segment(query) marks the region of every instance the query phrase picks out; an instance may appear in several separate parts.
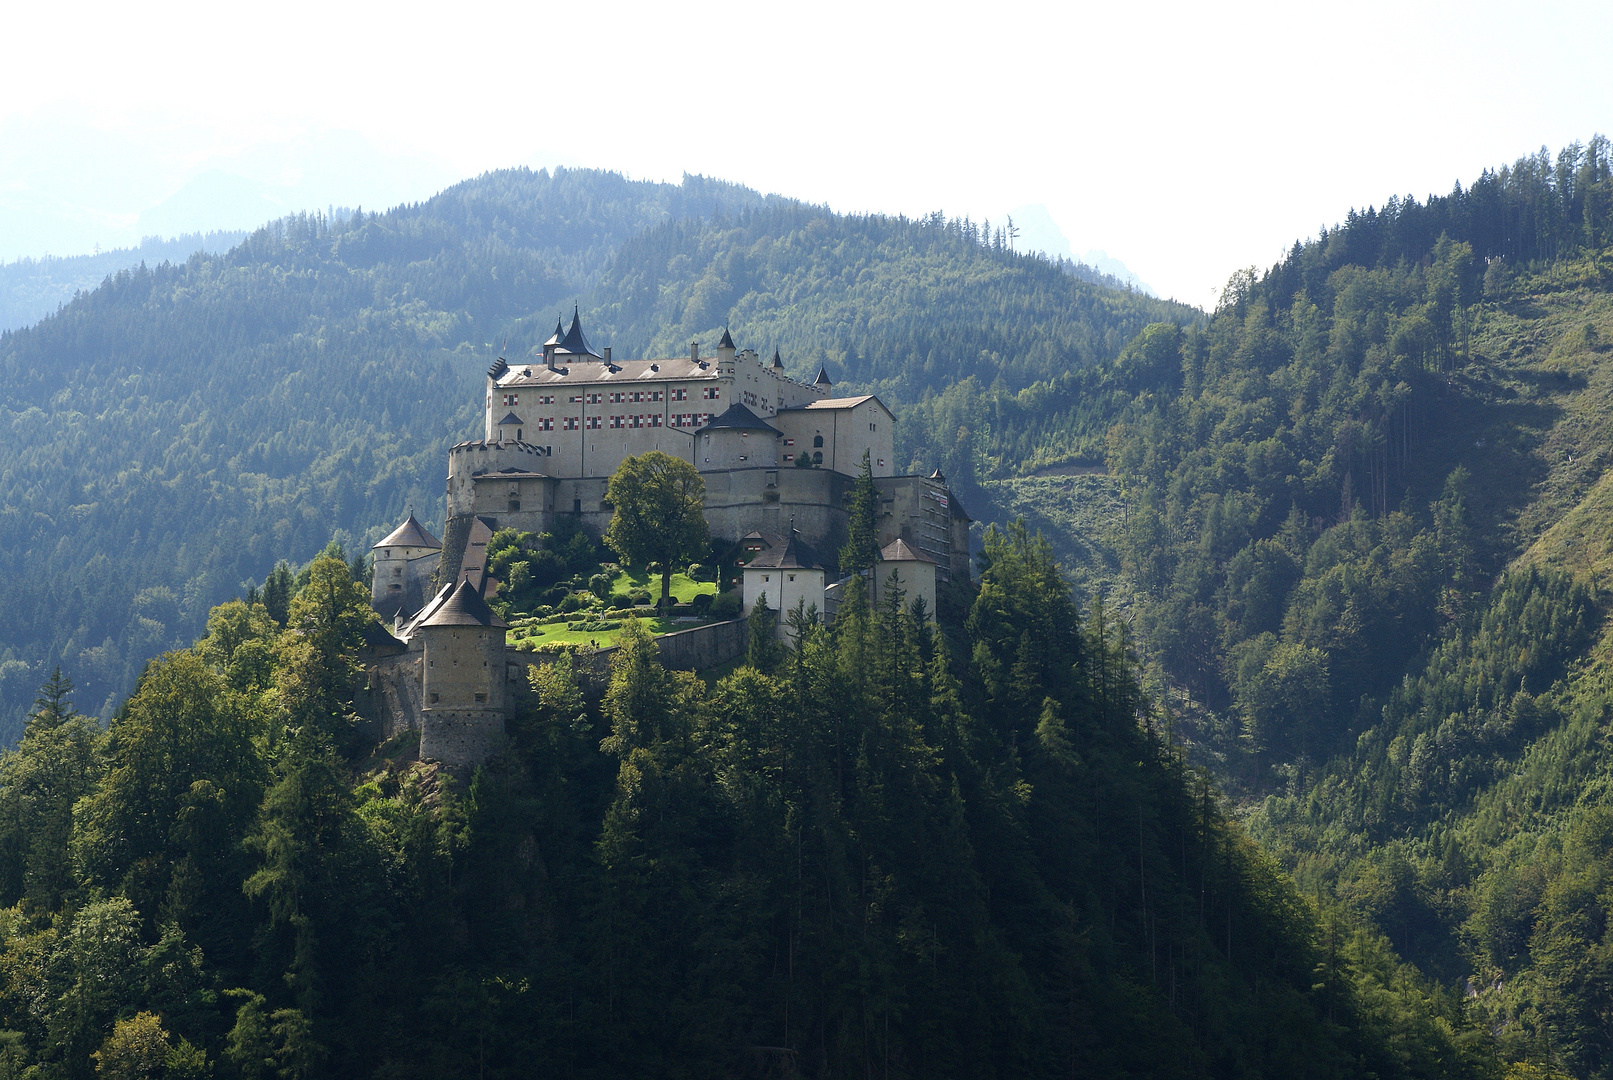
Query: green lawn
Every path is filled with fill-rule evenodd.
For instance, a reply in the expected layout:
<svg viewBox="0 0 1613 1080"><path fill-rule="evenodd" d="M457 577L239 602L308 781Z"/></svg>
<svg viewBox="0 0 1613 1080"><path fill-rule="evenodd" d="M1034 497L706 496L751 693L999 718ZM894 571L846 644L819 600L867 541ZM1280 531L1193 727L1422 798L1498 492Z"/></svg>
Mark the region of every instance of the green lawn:
<svg viewBox="0 0 1613 1080"><path fill-rule="evenodd" d="M510 646L559 643L607 646L615 645L621 629L605 631L569 630L565 622L537 626L523 626L509 630L507 641ZM660 580L643 569L625 569L618 572L612 581L613 600L600 602L603 608L615 606L628 593L641 589L646 590L654 601L659 599ZM699 594L716 595L716 583L698 582L681 573L675 573L671 580L671 592L676 601L686 604ZM645 616L640 620L654 636L701 625L697 622L677 622L671 619ZM568 622L596 621L600 618L597 612L578 611L569 615Z"/></svg>
<svg viewBox="0 0 1613 1080"><path fill-rule="evenodd" d="M601 648L616 645L620 629L605 631L568 630L566 622L528 628L513 629L508 633L507 642L512 647L519 643L546 644L550 643L595 644ZM700 622L678 622L668 618L644 617L639 620L652 635L659 635L698 626ZM573 621L582 621L586 616L580 613Z"/></svg>
<svg viewBox="0 0 1613 1080"><path fill-rule="evenodd" d="M648 590L653 601L660 598L660 575L651 575L647 570L630 568L619 571L612 583L612 593L625 593L640 589ZM689 603L695 595L703 593L715 595L718 588L714 582L697 582L682 573L673 573L670 584L671 595L680 603Z"/></svg>

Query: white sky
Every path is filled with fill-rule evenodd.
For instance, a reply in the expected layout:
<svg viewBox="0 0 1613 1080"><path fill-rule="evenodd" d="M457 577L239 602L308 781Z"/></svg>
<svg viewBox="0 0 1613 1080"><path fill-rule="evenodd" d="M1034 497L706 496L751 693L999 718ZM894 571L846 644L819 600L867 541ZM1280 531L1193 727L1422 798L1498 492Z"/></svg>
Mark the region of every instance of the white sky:
<svg viewBox="0 0 1613 1080"><path fill-rule="evenodd" d="M1043 203L1077 251L1103 248L1163 294L1206 305L1237 266L1272 263L1292 241L1395 193L1424 196L1530 151L1613 130L1613 5L1584 3L1000 3L989 5L845 3L356 3L334 0L228 5L209 3L10 5L5 15L6 61L0 65L0 205L32 216L0 217L0 258L86 249L88 235L117 240L200 171L215 170L367 207L425 195L448 180L511 164L557 161L614 168L648 179L700 172L851 211L944 212L997 219L1010 208ZM366 152L321 156L345 137ZM51 214L71 216L83 229L58 229ZM323 167L321 185L297 184Z"/></svg>

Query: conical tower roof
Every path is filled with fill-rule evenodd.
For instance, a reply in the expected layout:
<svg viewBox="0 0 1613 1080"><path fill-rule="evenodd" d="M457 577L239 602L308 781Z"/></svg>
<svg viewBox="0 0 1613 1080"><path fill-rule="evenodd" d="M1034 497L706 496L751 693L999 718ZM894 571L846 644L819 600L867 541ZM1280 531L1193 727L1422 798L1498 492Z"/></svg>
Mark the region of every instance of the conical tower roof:
<svg viewBox="0 0 1613 1080"><path fill-rule="evenodd" d="M728 327L725 326L717 347L731 349L735 348L735 346Z"/></svg>
<svg viewBox="0 0 1613 1080"><path fill-rule="evenodd" d="M577 355L585 355L592 356L598 359L603 359L602 355L594 351L585 336L580 323L580 316L578 310L575 306L573 320L558 348L559 351Z"/></svg>
<svg viewBox="0 0 1613 1080"><path fill-rule="evenodd" d="M710 421L705 429L730 427L762 431L776 436L781 434L777 429L768 424L742 403L736 402L721 414Z"/></svg>
<svg viewBox="0 0 1613 1080"><path fill-rule="evenodd" d="M899 537L880 550L880 560L886 562L909 561L935 563L934 559L917 551Z"/></svg>
<svg viewBox="0 0 1613 1080"><path fill-rule="evenodd" d="M478 626L504 629L508 625L490 608L477 590L465 579L454 591L421 625L427 627L450 626Z"/></svg>
<svg viewBox="0 0 1613 1080"><path fill-rule="evenodd" d="M438 549L442 547L441 543L418 523L411 510L405 522L375 545L374 548L391 547L420 547Z"/></svg>
<svg viewBox="0 0 1613 1080"><path fill-rule="evenodd" d="M832 386L832 381L828 375L826 366L820 366L819 373L814 381L814 385L826 387Z"/></svg>
<svg viewBox="0 0 1613 1080"><path fill-rule="evenodd" d="M558 346L564 341L565 334L562 317L557 315L557 322L555 330L551 337L542 344L546 347L549 346Z"/></svg>
<svg viewBox="0 0 1613 1080"><path fill-rule="evenodd" d="M784 366L778 349L776 347L772 359L772 367L775 369L782 369Z"/></svg>

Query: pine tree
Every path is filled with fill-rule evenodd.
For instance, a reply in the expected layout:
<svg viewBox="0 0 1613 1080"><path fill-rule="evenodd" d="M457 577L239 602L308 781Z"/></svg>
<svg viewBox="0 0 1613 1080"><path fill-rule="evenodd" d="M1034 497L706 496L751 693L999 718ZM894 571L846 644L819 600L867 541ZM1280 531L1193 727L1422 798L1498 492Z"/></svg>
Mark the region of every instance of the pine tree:
<svg viewBox="0 0 1613 1080"><path fill-rule="evenodd" d="M842 574L855 574L872 569L879 560L879 541L877 520L878 494L872 478L869 452L865 449L859 475L848 497L849 510L848 539L840 553L840 569Z"/></svg>
<svg viewBox="0 0 1613 1080"><path fill-rule="evenodd" d="M765 592L758 597L748 620L748 664L760 671L771 674L783 658L783 647L778 636L778 613L773 611L768 605Z"/></svg>

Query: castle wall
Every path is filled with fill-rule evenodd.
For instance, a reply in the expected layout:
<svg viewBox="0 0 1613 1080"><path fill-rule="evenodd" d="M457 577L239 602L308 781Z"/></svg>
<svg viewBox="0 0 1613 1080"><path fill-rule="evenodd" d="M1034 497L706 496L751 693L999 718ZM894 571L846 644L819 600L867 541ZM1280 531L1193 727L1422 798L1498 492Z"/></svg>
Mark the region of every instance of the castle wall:
<svg viewBox="0 0 1613 1080"><path fill-rule="evenodd" d="M505 736L505 717L503 711L477 710L436 710L423 713L420 734L420 756L422 760L436 761L462 776L477 765L482 764L502 747Z"/></svg>
<svg viewBox="0 0 1613 1080"><path fill-rule="evenodd" d="M853 479L824 469L780 468L725 469L701 474L706 484L705 513L712 538L733 541L754 530L783 535L793 526L814 547L824 552L834 552L844 541L848 517L844 501Z"/></svg>
<svg viewBox="0 0 1613 1080"><path fill-rule="evenodd" d="M742 618L667 634L656 639L658 658L663 667L672 670L696 671L718 667L745 655L748 644L748 625Z"/></svg>
<svg viewBox="0 0 1613 1080"><path fill-rule="evenodd" d="M532 514L549 515L555 510L557 482L553 477L529 473L510 474L494 472L472 477L472 513L477 515Z"/></svg>
<svg viewBox="0 0 1613 1080"><path fill-rule="evenodd" d="M693 429L738 401L765 418L822 398L824 389L794 381L747 350L733 354L721 349L718 359L702 361L695 357L658 361L632 361L610 364L595 360L572 360L554 369L539 363L515 366L488 391L486 431L495 434L495 420L513 411L521 418L523 439L551 458L540 471L559 477L608 477L624 458L655 449L693 461Z"/></svg>
<svg viewBox="0 0 1613 1080"><path fill-rule="evenodd" d="M881 547L899 538L937 563L940 582L957 577L967 579L970 573L968 519L959 514L945 482L917 476L876 478L876 488L880 496L878 521Z"/></svg>
<svg viewBox="0 0 1613 1080"><path fill-rule="evenodd" d="M872 598L876 607L883 604L889 590L894 586L902 595L902 606L909 609L916 599L923 598L930 619L935 619L937 565L918 561L897 562L879 562L873 569L873 583Z"/></svg>
<svg viewBox="0 0 1613 1080"><path fill-rule="evenodd" d="M419 729L422 712L421 681L421 655L417 650L403 654L375 657L365 666L363 684L355 698L355 710L369 727L371 737L377 742L391 738L406 730Z"/></svg>
<svg viewBox="0 0 1613 1080"><path fill-rule="evenodd" d="M818 466L855 476L860 473L863 453L868 450L872 476L889 477L894 473L894 420L885 408L873 397L854 406L847 408L804 408L787 410L769 421L785 435L781 450L781 465L794 465L796 455L806 453Z"/></svg>
<svg viewBox="0 0 1613 1080"><path fill-rule="evenodd" d="M777 468L779 437L774 432L719 426L695 435L695 462L697 469L703 473L717 470L755 468Z"/></svg>
<svg viewBox="0 0 1613 1080"><path fill-rule="evenodd" d="M425 712L482 709L502 711L504 707L505 689L502 677L505 655L504 631L497 627L465 626L424 626L416 632L423 645L422 691Z"/></svg>
<svg viewBox="0 0 1613 1080"><path fill-rule="evenodd" d="M450 447L447 483L447 516L476 513L477 487L476 478L509 470L522 474L555 475L544 447L522 442L505 442L482 440L473 440Z"/></svg>
<svg viewBox="0 0 1613 1080"><path fill-rule="evenodd" d="M553 654L512 652L504 649L502 632L470 627L422 628L406 653L369 657L355 703L377 742L410 730L419 731L421 759L438 761L460 774L497 752L505 735L505 717L524 707L531 693L527 669L555 661ZM704 670L720 666L745 655L749 625L742 618L676 632L655 639L660 663L669 670ZM586 694L597 700L608 683L614 647L574 658L575 670ZM495 686L497 707L474 701L479 686ZM439 701L430 704L427 693L438 693ZM467 661L443 667L443 659ZM435 666L425 666L428 648ZM446 696L452 686L459 690L451 700ZM486 684L478 677L466 678L487 671ZM426 687L428 670L432 675L430 692ZM470 706L461 704L468 693Z"/></svg>
<svg viewBox="0 0 1613 1080"><path fill-rule="evenodd" d="M783 638L788 636L787 613L794 610L799 602L807 609L815 608L821 615L824 609L825 575L822 570L791 567L746 567L743 572L743 608L748 615L762 596L766 596L769 608L778 615L776 626L778 635Z"/></svg>
<svg viewBox="0 0 1613 1080"><path fill-rule="evenodd" d="M408 601L416 610L421 605L417 598L423 593L429 596L429 583L437 567L440 555L440 549L420 547L381 547L375 549L372 577L372 606L380 610L387 608L396 611L399 601Z"/></svg>

